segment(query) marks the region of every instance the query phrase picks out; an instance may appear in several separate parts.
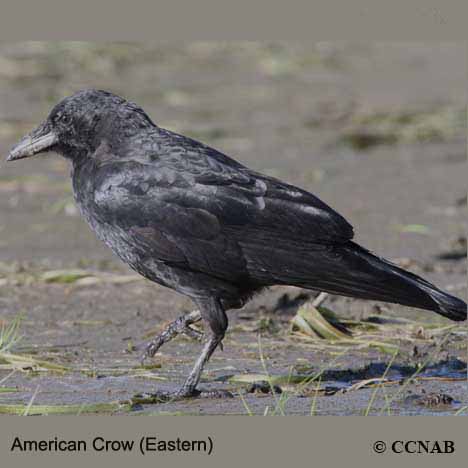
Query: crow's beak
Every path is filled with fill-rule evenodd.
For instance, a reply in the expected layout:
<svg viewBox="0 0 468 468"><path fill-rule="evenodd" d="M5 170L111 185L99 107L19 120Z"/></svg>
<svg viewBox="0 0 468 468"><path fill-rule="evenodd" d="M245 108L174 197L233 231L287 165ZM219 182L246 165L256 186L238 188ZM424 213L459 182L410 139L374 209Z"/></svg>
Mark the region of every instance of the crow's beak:
<svg viewBox="0 0 468 468"><path fill-rule="evenodd" d="M52 131L47 123L42 124L36 129L24 137L10 150L7 161L11 161L29 157L42 152L46 151L58 142L58 136Z"/></svg>

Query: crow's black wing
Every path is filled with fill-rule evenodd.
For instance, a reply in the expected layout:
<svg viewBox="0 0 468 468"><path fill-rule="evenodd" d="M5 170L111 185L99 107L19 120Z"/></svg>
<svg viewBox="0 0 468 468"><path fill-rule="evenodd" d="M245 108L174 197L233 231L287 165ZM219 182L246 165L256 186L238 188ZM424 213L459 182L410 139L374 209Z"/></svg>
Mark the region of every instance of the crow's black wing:
<svg viewBox="0 0 468 468"><path fill-rule="evenodd" d="M178 188L189 188L189 192L184 195L189 207L193 203L215 214L226 225L246 225L248 220L250 228L271 232L273 236L308 242L330 243L343 242L353 237L353 228L344 218L311 193L273 178L254 172L233 159L216 150L197 141L161 128L156 128L128 144L124 151L127 162L139 162L145 166L149 176L162 179L157 185L170 185L175 182L172 187L176 192ZM169 198L173 195L168 193Z"/></svg>
<svg viewBox="0 0 468 468"><path fill-rule="evenodd" d="M146 147L146 156L139 153L138 158L119 160L111 159L100 167L95 175L94 201L98 213L105 221L133 234L136 242L140 242L162 260L228 279L248 275L255 260L250 253L256 245L261 246L260 255L280 249L294 255L318 245L328 245L345 242L353 237L352 227L338 214L310 193L277 180L253 172L219 152L184 137L182 141L172 138L162 144L159 138L157 152Z"/></svg>

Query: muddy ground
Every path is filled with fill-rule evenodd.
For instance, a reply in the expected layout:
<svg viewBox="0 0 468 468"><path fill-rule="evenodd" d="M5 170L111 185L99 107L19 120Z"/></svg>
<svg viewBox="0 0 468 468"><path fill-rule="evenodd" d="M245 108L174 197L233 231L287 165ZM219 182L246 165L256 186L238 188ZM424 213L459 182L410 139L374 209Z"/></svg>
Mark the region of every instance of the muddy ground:
<svg viewBox="0 0 468 468"><path fill-rule="evenodd" d="M466 49L456 44L221 44L88 44L0 43L0 153L3 159L16 139L40 121L60 98L86 86L111 90L141 104L158 124L202 140L252 167L312 191L344 215L355 227L357 241L466 300ZM3 351L0 339L0 411L21 411L31 402L30 412L101 412L141 414L315 414L326 415L371 414L462 414L466 408L466 323L456 324L436 315L399 306L330 297L324 303L354 334L345 340L326 340L289 329L300 305L317 294L292 288L272 288L238 311L232 311L224 351L218 350L207 367L201 387L234 390L235 398L159 403L131 400L137 393L180 386L201 346L182 336L164 347L145 369L139 365L140 344L193 305L183 296L138 278L97 241L73 206L67 163L53 154L9 164L0 163L0 321L6 331L21 316L17 334L22 338ZM283 394L246 393L250 381L265 380L281 388Z"/></svg>

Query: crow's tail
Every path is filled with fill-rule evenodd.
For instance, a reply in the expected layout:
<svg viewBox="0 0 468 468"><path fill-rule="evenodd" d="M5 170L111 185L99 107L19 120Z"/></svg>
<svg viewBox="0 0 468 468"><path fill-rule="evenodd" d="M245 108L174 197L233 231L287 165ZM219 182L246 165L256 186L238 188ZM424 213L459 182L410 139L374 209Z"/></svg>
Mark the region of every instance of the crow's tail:
<svg viewBox="0 0 468 468"><path fill-rule="evenodd" d="M314 268L315 274L307 278L305 274L297 275L290 284L312 289L317 289L335 294L394 303L433 311L455 321L462 321L467 319L467 306L465 302L442 291L424 279L400 268L385 259L376 256L353 242L349 242L342 245L333 247L333 251L323 255ZM313 258L317 261L317 251Z"/></svg>

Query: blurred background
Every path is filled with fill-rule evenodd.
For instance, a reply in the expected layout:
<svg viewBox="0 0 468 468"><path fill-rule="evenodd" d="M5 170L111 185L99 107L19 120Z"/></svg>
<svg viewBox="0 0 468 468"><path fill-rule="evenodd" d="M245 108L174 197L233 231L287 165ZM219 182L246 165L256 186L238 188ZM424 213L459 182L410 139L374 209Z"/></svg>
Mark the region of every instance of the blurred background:
<svg viewBox="0 0 468 468"><path fill-rule="evenodd" d="M145 282L92 282L83 271L113 272L124 277L132 273L98 242L74 206L67 162L54 154L7 164L3 162L11 146L24 134L41 122L58 101L80 89L92 87L111 91L141 105L156 124L205 142L255 169L310 190L346 217L355 226L356 241L466 299L466 112L467 46L454 43L256 43L252 42L136 43L29 42L0 44L0 322L26 310L25 342L40 345L86 340L91 354L106 349L114 363L129 336L140 340L142 332L192 306L187 300L171 291ZM347 317L361 318L376 311L371 303L342 299L332 302L332 308ZM275 311L281 292L263 296L249 305L252 314ZM387 313L415 318L416 311L391 305ZM287 366L293 357L284 352L275 364ZM433 314L423 313L424 321L443 320ZM194 344L194 350L185 348L186 357L199 351ZM241 369L243 360L233 364ZM250 334L244 339L256 341Z"/></svg>
<svg viewBox="0 0 468 468"><path fill-rule="evenodd" d="M0 153L4 157L12 143L44 118L60 99L82 88L94 87L112 91L140 104L158 125L196 138L256 169L284 179L314 192L346 216L356 228L357 238L373 249L389 256L426 259L464 233L464 219L456 210L466 191L463 171L466 160L465 140L466 118L466 58L464 46L455 44L366 44L325 43L311 44L267 43L164 43L146 44L37 43L0 43ZM95 258L111 258L106 248L101 248L80 218L71 200L67 163L55 155L31 161L0 166L0 260L77 261L91 249Z"/></svg>

